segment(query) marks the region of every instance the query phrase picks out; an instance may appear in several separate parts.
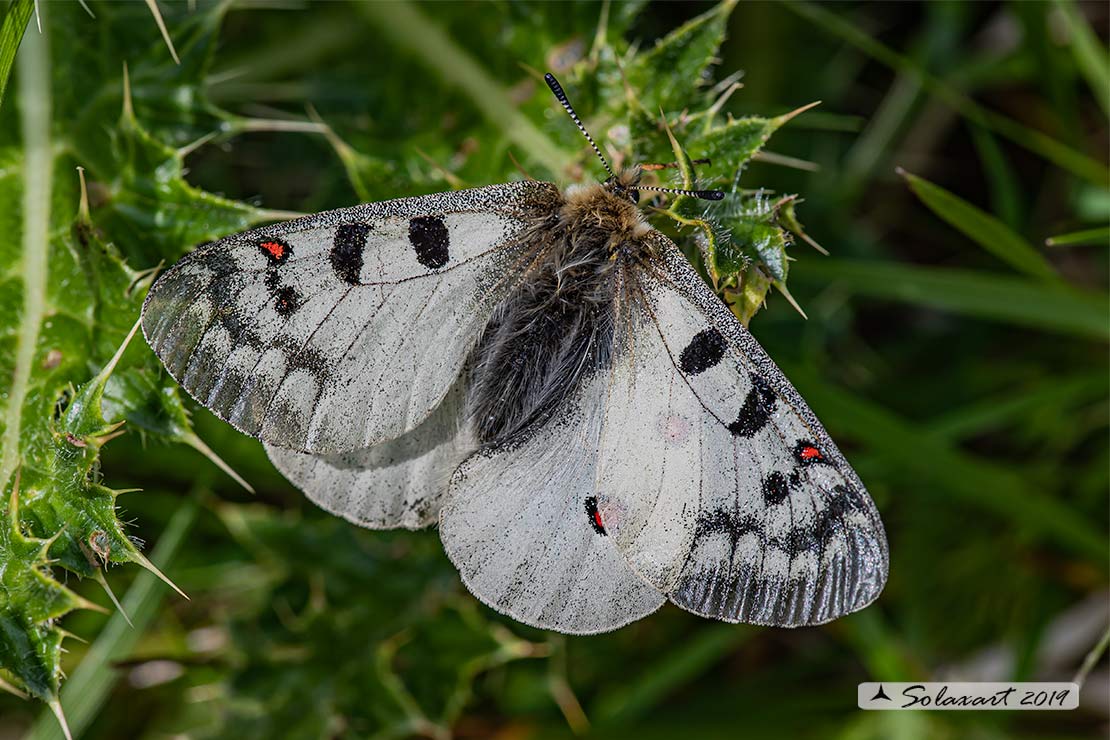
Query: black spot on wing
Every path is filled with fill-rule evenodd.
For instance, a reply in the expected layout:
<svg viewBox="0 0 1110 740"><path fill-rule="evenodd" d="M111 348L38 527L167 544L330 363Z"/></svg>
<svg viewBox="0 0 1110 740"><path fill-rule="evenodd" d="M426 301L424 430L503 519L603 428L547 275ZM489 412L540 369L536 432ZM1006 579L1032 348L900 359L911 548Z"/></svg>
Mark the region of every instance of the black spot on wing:
<svg viewBox="0 0 1110 740"><path fill-rule="evenodd" d="M352 285L358 284L363 264L363 256L369 232L369 225L361 223L341 224L336 230L330 255L330 261L337 275L345 282Z"/></svg>
<svg viewBox="0 0 1110 740"><path fill-rule="evenodd" d="M780 503L788 497L789 493L789 485L786 477L781 472L775 471L768 476L762 483L762 490L765 502L769 505L774 505Z"/></svg>
<svg viewBox="0 0 1110 740"><path fill-rule="evenodd" d="M825 506L812 525L796 527L790 531L787 538L789 547L792 552L812 551L824 553L834 536L849 529L849 525L844 518L846 514L855 511L866 511L860 492L849 486L841 484L835 486L824 500Z"/></svg>
<svg viewBox="0 0 1110 740"><path fill-rule="evenodd" d="M718 330L712 327L702 331L695 335L687 346L682 351L679 358L680 368L685 375L696 375L717 365L723 357L726 346L725 340Z"/></svg>
<svg viewBox="0 0 1110 740"><path fill-rule="evenodd" d="M595 532L601 535L607 535L598 507L597 497L591 496L585 499L585 509L590 523Z"/></svg>
<svg viewBox="0 0 1110 740"><path fill-rule="evenodd" d="M279 315L286 317L294 313L301 304L301 298L297 291L291 286L283 286L274 291L274 308Z"/></svg>
<svg viewBox="0 0 1110 740"><path fill-rule="evenodd" d="M435 216L426 216L412 218L409 223L409 239L415 251L417 259L422 265L431 269L437 269L446 265L449 259L449 237L447 228L442 219Z"/></svg>
<svg viewBox="0 0 1110 740"><path fill-rule="evenodd" d="M735 421L727 425L730 432L739 437L752 437L764 427L770 419L776 398L776 395L764 379L754 374L750 376L752 386L747 395Z"/></svg>
<svg viewBox="0 0 1110 740"><path fill-rule="evenodd" d="M740 538L748 534L755 534L761 541L766 540L761 522L753 516L740 516L731 510L723 508L718 508L700 512L696 520L694 538L695 542L703 537L725 533L730 542L730 549L734 552Z"/></svg>

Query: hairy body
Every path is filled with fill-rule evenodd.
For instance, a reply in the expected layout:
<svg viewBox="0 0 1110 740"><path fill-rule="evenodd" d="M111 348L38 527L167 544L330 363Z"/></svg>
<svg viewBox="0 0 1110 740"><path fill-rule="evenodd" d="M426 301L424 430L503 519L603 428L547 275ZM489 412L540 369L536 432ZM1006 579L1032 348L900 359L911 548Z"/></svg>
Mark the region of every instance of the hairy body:
<svg viewBox="0 0 1110 740"><path fill-rule="evenodd" d="M520 238L537 246L529 252L535 256L516 290L497 306L471 357L467 409L480 444L509 441L530 427L544 423L584 376L608 366L612 348L614 315L620 271L625 262L642 260L650 256L643 238L650 230L634 200L640 172L628 169L605 184L571 187L546 209L550 215L537 220Z"/></svg>

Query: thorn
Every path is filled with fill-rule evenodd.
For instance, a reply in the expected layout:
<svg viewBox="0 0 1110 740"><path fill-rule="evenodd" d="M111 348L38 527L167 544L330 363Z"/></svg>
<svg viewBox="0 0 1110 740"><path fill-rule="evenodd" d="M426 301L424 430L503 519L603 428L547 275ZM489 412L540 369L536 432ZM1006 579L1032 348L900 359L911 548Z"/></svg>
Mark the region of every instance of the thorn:
<svg viewBox="0 0 1110 740"><path fill-rule="evenodd" d="M16 468L14 475L11 498L10 499L9 512L12 519L12 527L15 532L19 533L19 525L18 510L19 500L18 496L19 492L21 477L21 466Z"/></svg>
<svg viewBox="0 0 1110 740"><path fill-rule="evenodd" d="M181 63L173 44L165 23L155 0L146 0L148 6L175 63L179 66Z"/></svg>
<svg viewBox="0 0 1110 740"><path fill-rule="evenodd" d="M29 698L28 694L24 692L12 684L0 678L0 690L8 692L20 698L25 700Z"/></svg>
<svg viewBox="0 0 1110 740"><path fill-rule="evenodd" d="M610 10L610 0L603 0L599 18L594 37L588 57L592 63L592 68L596 68L598 59L602 50L605 46L608 30Z"/></svg>
<svg viewBox="0 0 1110 740"><path fill-rule="evenodd" d="M517 170L529 181L536 181L529 173L527 173L513 154L511 150L507 149L506 151L509 158Z"/></svg>
<svg viewBox="0 0 1110 740"><path fill-rule="evenodd" d="M803 171L815 172L820 170L820 165L811 161L779 154L766 150L761 150L752 155L752 160L761 161Z"/></svg>
<svg viewBox="0 0 1110 740"><path fill-rule="evenodd" d="M746 71L742 70L736 70L715 84L709 91L711 95L720 95L724 91L744 77Z"/></svg>
<svg viewBox="0 0 1110 740"><path fill-rule="evenodd" d="M58 633L64 638L70 639L74 640L83 644L88 644L88 641L81 637L73 633L59 627L55 627Z"/></svg>
<svg viewBox="0 0 1110 740"><path fill-rule="evenodd" d="M776 126L781 126L801 114L821 104L822 101L815 101L811 103L800 107L794 110L780 116L772 120L776 123Z"/></svg>
<svg viewBox="0 0 1110 740"><path fill-rule="evenodd" d="M141 316L133 325L129 333L113 356L92 381L94 385L104 385L112 373L132 339L140 327L141 323ZM123 422L112 427L113 430L118 428Z"/></svg>
<svg viewBox="0 0 1110 740"><path fill-rule="evenodd" d="M707 112L707 120L711 122L716 116L724 105L735 92L745 86L739 82L732 82L724 92L720 95Z"/></svg>
<svg viewBox="0 0 1110 740"><path fill-rule="evenodd" d="M85 609L103 614L110 614L110 610L102 606L80 596L76 596L75 600L77 605L75 608Z"/></svg>
<svg viewBox="0 0 1110 740"><path fill-rule="evenodd" d="M819 253L825 256L830 256L830 252L814 239L805 232L803 230L795 233Z"/></svg>
<svg viewBox="0 0 1110 740"><path fill-rule="evenodd" d="M85 0L77 0L81 6L90 17L94 19L96 18L95 14L92 11L87 4Z"/></svg>
<svg viewBox="0 0 1110 740"><path fill-rule="evenodd" d="M259 208L261 209L254 209L259 221L284 221L299 218L310 214L303 212L288 210Z"/></svg>
<svg viewBox="0 0 1110 740"><path fill-rule="evenodd" d="M85 169L81 166L76 167L79 176L80 186L79 219L83 222L89 222L90 218L88 194L85 175Z"/></svg>
<svg viewBox="0 0 1110 740"><path fill-rule="evenodd" d="M462 189L466 184L456 175L437 162L428 154L418 147L414 147L416 153L434 168L447 182L453 189Z"/></svg>
<svg viewBox="0 0 1110 740"><path fill-rule="evenodd" d="M130 627L135 627L111 588L106 578L104 570L97 569L94 579L103 588L118 611Z"/></svg>
<svg viewBox="0 0 1110 740"><path fill-rule="evenodd" d="M58 697L56 695L51 697L47 703L57 719L60 725L66 740L73 740L72 736Z"/></svg>
<svg viewBox="0 0 1110 740"><path fill-rule="evenodd" d="M136 551L131 554L136 563L153 574L176 591L180 595L187 600L191 600L186 594L140 552Z"/></svg>
<svg viewBox="0 0 1110 740"><path fill-rule="evenodd" d="M250 485L210 448L193 432L189 432L182 437L182 441L202 454L250 493L255 496L256 492Z"/></svg>
<svg viewBox="0 0 1110 740"><path fill-rule="evenodd" d="M200 137L194 141L179 148L176 153L179 158L183 159L196 150L216 137L220 132L213 131Z"/></svg>
<svg viewBox="0 0 1110 740"><path fill-rule="evenodd" d="M905 169L900 166L895 166L895 173L899 176L905 178L911 175Z"/></svg>
<svg viewBox="0 0 1110 740"><path fill-rule="evenodd" d="M805 319L808 320L808 317L794 298L790 293L782 281L775 281L773 284L788 301L793 308Z"/></svg>
<svg viewBox="0 0 1110 740"><path fill-rule="evenodd" d="M41 36L42 32L41 17L39 7L39 0L34 0L34 5L36 21L38 32Z"/></svg>
<svg viewBox="0 0 1110 740"><path fill-rule="evenodd" d="M135 116L134 112L128 66L126 61L123 62L123 117L128 120L133 120Z"/></svg>
<svg viewBox="0 0 1110 740"><path fill-rule="evenodd" d="M121 421L111 426L108 432L94 438L99 446L102 446L115 439L125 434L127 430L122 428L126 422L126 420L121 420Z"/></svg>

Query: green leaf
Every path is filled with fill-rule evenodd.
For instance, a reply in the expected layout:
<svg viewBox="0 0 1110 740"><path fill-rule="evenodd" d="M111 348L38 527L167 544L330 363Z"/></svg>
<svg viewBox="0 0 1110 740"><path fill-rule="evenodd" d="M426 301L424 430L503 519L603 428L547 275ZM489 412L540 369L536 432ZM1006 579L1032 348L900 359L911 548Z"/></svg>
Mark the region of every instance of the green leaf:
<svg viewBox="0 0 1110 740"><path fill-rule="evenodd" d="M1110 226L1072 232L1050 237L1045 240L1046 246L1055 247L1089 245L1110 246Z"/></svg>
<svg viewBox="0 0 1110 740"><path fill-rule="evenodd" d="M1086 79L1093 94L1106 115L1110 117L1110 52L1102 43L1094 30L1081 14L1075 3L1070 0L1053 0L1054 6L1059 9L1070 35L1070 45L1078 67Z"/></svg>
<svg viewBox="0 0 1110 740"><path fill-rule="evenodd" d="M19 45L34 9L34 0L9 0L0 19L0 105L2 105L4 95L11 70Z"/></svg>
<svg viewBox="0 0 1110 740"><path fill-rule="evenodd" d="M703 167L703 171L711 176L730 179L736 176L750 160L766 143L779 126L779 119L771 119L752 116L733 120L721 126L714 127L704 133L691 137L688 144L691 158L708 158L711 164Z"/></svg>
<svg viewBox="0 0 1110 740"><path fill-rule="evenodd" d="M403 49L417 57L420 61L447 81L468 93L486 119L502 130L509 139L520 146L530 160L556 175L566 170L571 163L570 157L535 127L533 123L520 113L510 99L508 91L482 68L480 64L446 34L415 5L403 1L387 3L362 3L358 5L366 17Z"/></svg>
<svg viewBox="0 0 1110 740"><path fill-rule="evenodd" d="M948 191L916 175L899 169L899 173L907 182L915 194L930 210L990 253L1026 274L1051 281L1060 279L1053 268L1036 249L996 218L972 205Z"/></svg>
<svg viewBox="0 0 1110 740"><path fill-rule="evenodd" d="M971 121L987 128L1051 162L1096 185L1104 186L1110 176L1110 170L1103 164L1041 132L1023 125L1008 117L982 107L962 92L930 74L912 59L893 50L862 29L855 27L830 10L811 3L791 1L783 5L811 22L817 28L840 37L866 54L889 67L913 75L934 96L953 110Z"/></svg>
<svg viewBox="0 0 1110 740"><path fill-rule="evenodd" d="M60 653L63 634L55 621L72 610L91 605L57 581L51 572L47 553L51 541L27 536L22 531L18 509L18 475L0 513L0 677L8 678L8 683L42 701L50 701L56 697L61 677Z"/></svg>
<svg viewBox="0 0 1110 740"><path fill-rule="evenodd" d="M89 726L108 699L115 683L124 675L114 669L114 662L127 660L149 626L157 619L158 609L164 601L167 591L152 572L143 572L133 582L121 602L122 611L113 615L62 689L60 699L73 734L79 736ZM178 552L195 520L198 506L191 502L180 507L174 514L152 552L151 559L165 568ZM47 713L43 713L25 740L61 740L63 734L54 717Z"/></svg>
<svg viewBox="0 0 1110 740"><path fill-rule="evenodd" d="M631 680L615 687L599 701L596 716L597 725L604 727L616 727L645 714L653 707L666 699L669 694L712 666L724 660L742 644L751 638L756 630L732 625L714 625L681 645L673 647L669 652L654 659L649 669L640 672Z"/></svg>
<svg viewBox="0 0 1110 740"><path fill-rule="evenodd" d="M182 154L140 127L125 86L123 116L90 89L83 97L60 94L52 63L80 54L81 40L49 46L57 29L74 20L69 5L42 4L44 31L25 37L16 66L20 145L0 147L0 205L7 238L0 240L0 262L6 269L0 277L0 371L13 382L0 399L0 428L3 432L0 489L14 496L13 474L18 468L21 482L18 496L6 510L3 574L5 593L0 608L6 646L0 650L0 667L7 681L56 707L61 635L55 619L69 609L86 605L56 583L54 569L101 579L109 563L136 563L160 577L121 522L116 507L117 492L102 481L99 468L101 447L124 431L127 418L144 422L146 433L204 448L192 431L173 386L150 351L140 343L127 344L136 330L143 289L150 279L130 269L123 256L125 252L145 260L176 256L193 243L242 229L274 214L208 194L185 183ZM96 218L73 147L96 148L88 173L95 180ZM90 126L77 140L66 136L73 119ZM107 6L101 15L104 22L131 9ZM186 61L197 47L191 42L185 50Z"/></svg>
<svg viewBox="0 0 1110 740"><path fill-rule="evenodd" d="M724 38L726 23L738 0L723 0L716 7L689 21L663 38L647 53L639 55L626 68L627 79L642 107L653 114L661 108L665 111L681 110L694 99L700 81ZM677 79L688 82L676 85L672 82Z"/></svg>
<svg viewBox="0 0 1110 740"><path fill-rule="evenodd" d="M334 517L318 517L307 521L259 507L222 505L217 512L229 530L266 568L257 580L267 585L251 607L232 626L238 666L229 680L234 693L226 703L225 736L319 738L330 728L345 726L353 736L407 736L417 727L427 736L446 736L468 701L474 677L495 667L542 653L541 646L526 641L486 619L469 596L463 593L437 539L422 533L383 533L357 529ZM365 598L366 583L375 583L373 598Z"/></svg>
<svg viewBox="0 0 1110 740"><path fill-rule="evenodd" d="M1103 341L1110 337L1110 327L1106 320L1107 296L1027 279L966 270L913 266L854 260L829 259L812 262L794 272L794 279L825 284L834 281L851 291L869 296L936 308L970 316Z"/></svg>

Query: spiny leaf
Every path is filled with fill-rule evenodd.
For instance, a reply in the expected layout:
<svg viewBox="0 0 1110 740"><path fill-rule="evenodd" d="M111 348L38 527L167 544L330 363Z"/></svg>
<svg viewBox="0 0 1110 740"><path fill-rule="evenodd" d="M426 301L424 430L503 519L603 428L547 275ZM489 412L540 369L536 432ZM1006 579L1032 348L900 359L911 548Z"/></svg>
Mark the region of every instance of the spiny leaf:
<svg viewBox="0 0 1110 740"><path fill-rule="evenodd" d="M54 620L71 611L88 606L88 602L58 582L51 573L47 553L51 541L25 535L20 524L19 505L19 476L17 472L0 514L0 672L12 685L43 701L49 701L56 696L60 680L60 647L63 636Z"/></svg>
<svg viewBox="0 0 1110 740"><path fill-rule="evenodd" d="M714 8L686 23L663 38L648 52L640 55L627 66L626 73L630 86L634 89L645 110L653 111L662 108L666 111L677 111L689 105L698 93L698 83L702 81L725 35L725 25L738 0L724 0ZM682 84L674 85L675 78L686 81Z"/></svg>
<svg viewBox="0 0 1110 740"><path fill-rule="evenodd" d="M187 185L180 153L141 127L127 88L122 117L89 89L84 99L58 92L65 84L50 85L51 58L43 47L56 27L47 14L47 31L23 42L31 57L19 59L23 147L0 148L0 210L10 239L0 240L2 264L23 266L5 273L0 288L0 371L18 380L4 399L4 468L19 464L22 478L18 515L10 512L8 522L43 551L34 560L13 534L2 551L10 557L3 570L11 595L0 606L5 638L16 647L0 650L0 666L8 682L43 700L53 701L58 681L61 633L52 620L74 606L89 606L58 587L51 569L60 567L78 575L101 578L108 563L134 562L160 576L127 533L115 510L116 492L99 479L100 447L124 431L127 418L148 421L143 432L163 439L198 442L173 386L145 345L125 341L135 331L145 277L128 267L121 252L149 261L177 255L193 241L225 235L275 214L216 197ZM51 146L52 120L88 124L68 146ZM60 45L58 57L79 53L81 41ZM92 198L74 169L87 163ZM97 150L87 162L72 159L72 151ZM196 37L183 49L186 61L197 48ZM107 7L101 18L110 23L116 9ZM71 9L58 5L59 15Z"/></svg>

